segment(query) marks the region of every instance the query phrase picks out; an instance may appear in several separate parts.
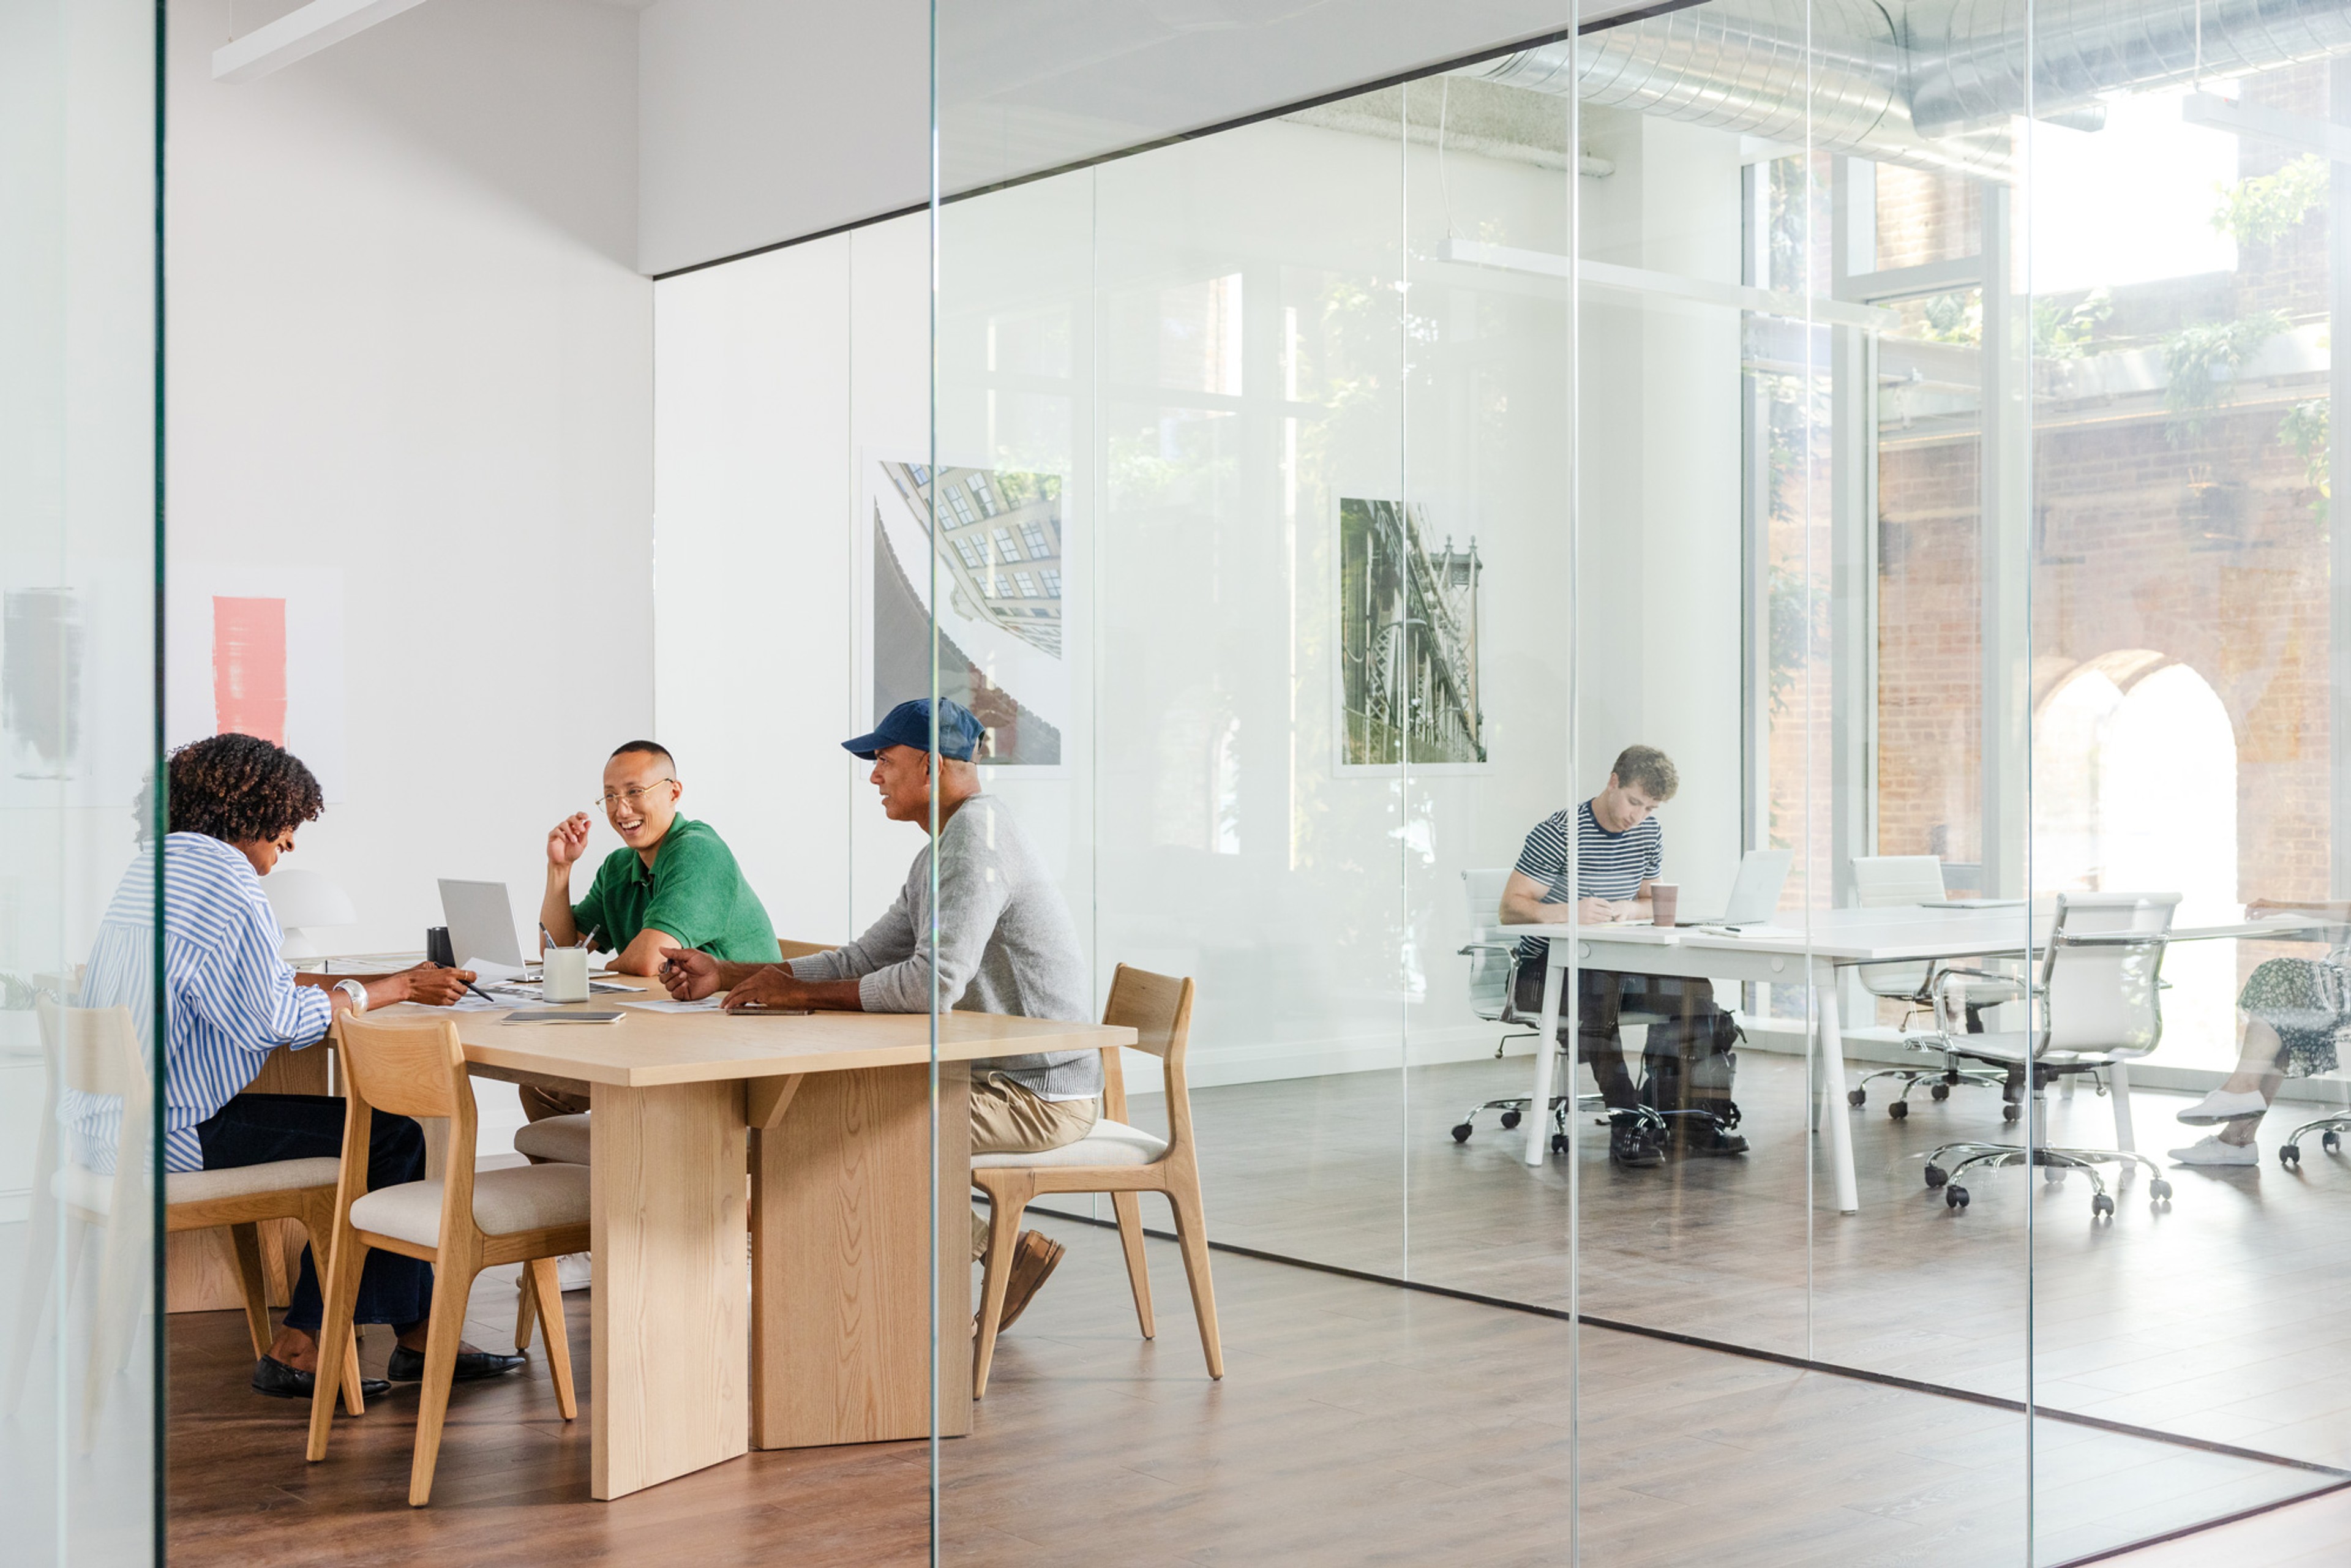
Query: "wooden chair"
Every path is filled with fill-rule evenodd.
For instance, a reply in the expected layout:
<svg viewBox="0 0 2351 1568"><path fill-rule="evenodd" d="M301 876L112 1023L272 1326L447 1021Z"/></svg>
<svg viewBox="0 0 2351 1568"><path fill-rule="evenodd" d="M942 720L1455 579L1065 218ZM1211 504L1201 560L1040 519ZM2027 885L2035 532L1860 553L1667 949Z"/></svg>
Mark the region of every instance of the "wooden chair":
<svg viewBox="0 0 2351 1568"><path fill-rule="evenodd" d="M62 1007L44 994L37 1004L46 1066L46 1092L37 1148L25 1270L9 1372L6 1410L18 1407L50 1287L59 1207L68 1224L66 1275L68 1295L77 1278L86 1230L94 1225L107 1233L85 1386L84 1452L93 1441L107 1385L129 1363L137 1321L152 1298L145 1285L152 1262L148 1160L118 1157L113 1173L99 1173L62 1158L58 1111L62 1092L120 1099L123 1128L141 1130L127 1149L144 1148L153 1086L129 1009ZM227 1228L232 1236L250 1339L257 1360L272 1340L257 1226L264 1219L293 1219L305 1227L322 1273L331 1231L338 1162L319 1157L165 1176L166 1233ZM341 1381L345 1405L355 1416L364 1409L355 1348Z"/></svg>
<svg viewBox="0 0 2351 1568"><path fill-rule="evenodd" d="M475 1173L476 1109L458 1034L452 1020L382 1021L346 1017L338 1021L349 1110L336 1202L319 1387L340 1375L360 1273L368 1251L378 1248L433 1263L435 1275L409 1496L413 1507L428 1502L472 1284L483 1268L525 1262L548 1323L548 1354L562 1419L576 1418L576 1398L553 1260L590 1246L590 1176L585 1166L558 1163ZM378 1112L449 1120L446 1177L367 1189L371 1119ZM332 1419L331 1401L314 1397L307 1458L324 1459Z"/></svg>
<svg viewBox="0 0 2351 1568"><path fill-rule="evenodd" d="M1163 1058L1168 1139L1125 1124L1127 1108L1118 1047L1103 1048L1103 1115L1085 1139L1040 1154L977 1155L972 1159L971 1185L990 1197L991 1231L974 1357L974 1398L985 1396L1023 1208L1043 1193L1108 1193L1112 1196L1142 1335L1155 1335L1138 1194L1161 1192L1171 1204L1209 1375L1219 1380L1224 1374L1184 1062L1195 983L1120 965L1115 972L1102 1022L1135 1028L1140 1050Z"/></svg>
<svg viewBox="0 0 2351 1568"><path fill-rule="evenodd" d="M535 1164L565 1163L585 1166L590 1163L590 1112L548 1117L528 1124L514 1134L513 1147ZM533 1277L526 1272L519 1290L515 1343L517 1351L528 1349L536 1315ZM841 944L813 943L778 938L780 961L832 950Z"/></svg>

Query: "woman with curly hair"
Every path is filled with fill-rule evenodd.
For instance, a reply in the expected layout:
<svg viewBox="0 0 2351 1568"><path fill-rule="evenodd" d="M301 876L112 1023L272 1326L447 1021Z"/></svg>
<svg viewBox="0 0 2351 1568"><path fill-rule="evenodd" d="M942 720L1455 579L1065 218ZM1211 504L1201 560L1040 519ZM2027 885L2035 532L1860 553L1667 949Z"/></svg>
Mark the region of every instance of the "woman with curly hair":
<svg viewBox="0 0 2351 1568"><path fill-rule="evenodd" d="M101 922L81 990L82 1006L130 1008L143 1040L153 1040L154 867L163 867L164 1170L196 1171L340 1155L346 1103L339 1098L244 1092L276 1047L306 1048L323 1040L336 1015L410 1001L445 1006L463 996L470 973L423 965L372 981L343 980L328 987L299 981L279 954L283 936L260 882L294 846L296 831L322 812L319 781L300 760L268 740L226 733L179 748L166 761L167 832L161 845L136 857ZM393 1324L400 1338L389 1369L391 1379L421 1379L432 1291L431 1266L379 1249L366 1260L356 1321ZM310 1397L322 1306L312 1252L306 1248L283 1327L252 1375L256 1391L278 1397ZM421 1179L426 1172L423 1134L413 1119L377 1114L369 1153L371 1188ZM78 1096L61 1108L89 1167L110 1172L121 1133L119 1100ZM490 1376L523 1364L523 1357L469 1353L460 1356L458 1377ZM152 803L142 810L142 841L152 837Z"/></svg>

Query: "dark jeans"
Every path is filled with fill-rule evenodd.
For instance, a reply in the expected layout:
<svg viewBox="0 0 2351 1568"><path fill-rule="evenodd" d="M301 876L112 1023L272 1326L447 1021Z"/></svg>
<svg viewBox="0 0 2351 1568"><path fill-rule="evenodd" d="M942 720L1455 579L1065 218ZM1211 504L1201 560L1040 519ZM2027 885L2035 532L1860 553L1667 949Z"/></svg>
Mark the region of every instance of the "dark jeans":
<svg viewBox="0 0 2351 1568"><path fill-rule="evenodd" d="M1577 1058L1592 1069L1605 1104L1616 1110L1638 1105L1638 1095L1623 1052L1619 1018L1626 1011L1696 1017L1713 1010L1712 984L1705 979L1581 969L1576 972L1579 987ZM1520 961L1514 1007L1529 1022L1540 1019L1545 975L1542 964ZM1558 1038L1566 1040L1566 1009L1562 998Z"/></svg>
<svg viewBox="0 0 2351 1568"><path fill-rule="evenodd" d="M347 1103L337 1097L240 1092L196 1129L206 1169L230 1168L298 1158L340 1157ZM434 1281L431 1264L379 1249L369 1252L360 1281L353 1320L359 1323L392 1323L403 1331L428 1317ZM413 1120L376 1112L371 1121L369 1190L424 1178L426 1159L423 1131ZM323 1305L310 1247L305 1247L284 1326L315 1334L322 1322Z"/></svg>

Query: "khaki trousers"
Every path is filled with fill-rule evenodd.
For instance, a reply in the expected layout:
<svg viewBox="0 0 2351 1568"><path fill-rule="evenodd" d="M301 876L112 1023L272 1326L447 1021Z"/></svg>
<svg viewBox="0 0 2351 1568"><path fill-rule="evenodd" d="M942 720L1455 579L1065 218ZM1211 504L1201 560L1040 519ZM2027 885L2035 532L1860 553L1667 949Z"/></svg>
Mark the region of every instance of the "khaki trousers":
<svg viewBox="0 0 2351 1568"><path fill-rule="evenodd" d="M976 1074L970 1087L970 1148L972 1155L1039 1153L1075 1142L1091 1132L1100 1114L1099 1100L1047 1101L998 1072ZM976 1262L985 1257L989 1235L989 1224L976 1207L972 1213L972 1258Z"/></svg>

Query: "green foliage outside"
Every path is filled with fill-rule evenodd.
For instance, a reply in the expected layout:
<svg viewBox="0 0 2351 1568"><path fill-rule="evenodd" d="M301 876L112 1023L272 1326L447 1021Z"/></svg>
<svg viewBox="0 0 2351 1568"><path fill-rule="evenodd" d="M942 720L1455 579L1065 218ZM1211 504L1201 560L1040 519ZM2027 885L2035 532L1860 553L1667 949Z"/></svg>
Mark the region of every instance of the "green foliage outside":
<svg viewBox="0 0 2351 1568"><path fill-rule="evenodd" d="M2331 491L2329 437L2329 399L2318 398L2295 403L2281 422L2277 438L2294 447L2304 463L2306 482L2319 493L2312 509L2323 530L2327 522Z"/></svg>
<svg viewBox="0 0 2351 1568"><path fill-rule="evenodd" d="M2176 444L2201 434L2205 418L2226 402L2226 386L2271 339L2289 329L2290 322L2283 311L2272 310L2225 322L2201 323L2184 328L2165 340L2163 354L2168 379L2164 404L2171 418L2167 435Z"/></svg>
<svg viewBox="0 0 2351 1568"><path fill-rule="evenodd" d="M2272 174L2240 179L2233 186L2215 186L2222 203L2210 217L2213 229L2230 235L2240 246L2273 246L2296 230L2326 198L2331 173L2330 160L2316 154L2306 154L2289 162Z"/></svg>

